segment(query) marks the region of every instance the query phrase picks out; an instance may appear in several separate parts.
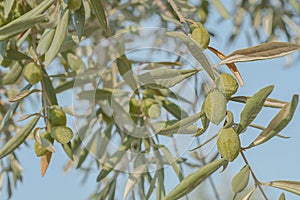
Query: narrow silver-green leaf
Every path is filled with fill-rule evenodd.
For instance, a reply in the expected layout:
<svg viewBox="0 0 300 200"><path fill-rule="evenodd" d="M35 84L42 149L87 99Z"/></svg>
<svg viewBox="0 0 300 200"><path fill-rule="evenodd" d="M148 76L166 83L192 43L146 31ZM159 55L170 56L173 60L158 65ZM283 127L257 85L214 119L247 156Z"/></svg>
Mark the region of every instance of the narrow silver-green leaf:
<svg viewBox="0 0 300 200"><path fill-rule="evenodd" d="M129 174L129 177L125 185L125 187L123 195L123 200L125 200L127 196L134 186L135 183L138 182L141 176L145 171L147 167L147 165L145 164L141 164L143 165L140 165L134 169L132 173Z"/></svg>
<svg viewBox="0 0 300 200"><path fill-rule="evenodd" d="M221 16L226 19L230 19L230 15L226 8L224 7L223 3L219 0L211 0L211 1L213 5Z"/></svg>
<svg viewBox="0 0 300 200"><path fill-rule="evenodd" d="M60 20L57 26L53 40L48 50L45 55L45 66L48 66L51 62L57 55L63 43L65 38L68 25L69 17L69 10L67 9Z"/></svg>
<svg viewBox="0 0 300 200"><path fill-rule="evenodd" d="M37 48L37 53L40 55L42 55L46 53L46 52L49 48L51 44L55 33L55 29L45 29L42 35L40 40L39 41Z"/></svg>
<svg viewBox="0 0 300 200"><path fill-rule="evenodd" d="M63 149L66 154L70 159L70 160L74 161L74 158L72 148L71 142L67 142L69 143L61 144L61 145Z"/></svg>
<svg viewBox="0 0 300 200"><path fill-rule="evenodd" d="M53 86L52 82L47 74L46 70L43 67L43 70L45 75L41 81L42 89L45 92L43 93L45 100L46 98L46 103L48 106L53 105L58 105L58 104L55 91Z"/></svg>
<svg viewBox="0 0 300 200"><path fill-rule="evenodd" d="M284 192L282 192L279 198L279 200L286 200Z"/></svg>
<svg viewBox="0 0 300 200"><path fill-rule="evenodd" d="M23 68L20 64L19 62L15 62L11 67L9 72L3 76L1 81L3 85L9 85L13 84L18 80L22 73Z"/></svg>
<svg viewBox="0 0 300 200"><path fill-rule="evenodd" d="M130 148L131 144L131 142L135 139L132 137L130 137L124 141L119 147L117 151L111 156L109 158L107 162L105 162L103 167L97 178L97 182L101 181L104 178L108 175L123 157L128 149Z"/></svg>
<svg viewBox="0 0 300 200"><path fill-rule="evenodd" d="M0 159L6 156L12 152L24 142L35 126L40 118L40 115L37 115L29 122L23 127L20 129L18 133L7 141L1 149L0 152Z"/></svg>
<svg viewBox="0 0 300 200"><path fill-rule="evenodd" d="M11 119L11 118L15 112L19 105L19 102L16 102L12 104L9 109L6 113L2 120L1 119L0 126L0 133L4 127L9 119ZM25 86L22 90L22 91L27 90L31 88L31 85L29 84Z"/></svg>
<svg viewBox="0 0 300 200"><path fill-rule="evenodd" d="M278 108L282 108L283 107L287 104L289 103L287 102L271 98L267 98L264 103L264 107ZM245 103L252 97L244 96L236 96L229 99L232 101L233 101L241 103Z"/></svg>
<svg viewBox="0 0 300 200"><path fill-rule="evenodd" d="M268 183L266 183L263 185L270 186L281 189L291 192L295 194L300 195L300 182L296 181L284 180L279 180L275 181L272 181Z"/></svg>
<svg viewBox="0 0 300 200"><path fill-rule="evenodd" d="M188 114L178 105L167 99L163 100L162 99L162 103L163 107L175 117L178 119L180 119L188 117Z"/></svg>
<svg viewBox="0 0 300 200"><path fill-rule="evenodd" d="M176 163L176 158L174 158L174 157L170 151L169 149L164 146L163 146L159 148L161 151L162 149L162 151L165 156L167 161L171 164L173 169L180 181L184 180L183 179L183 176L181 172L177 162Z"/></svg>
<svg viewBox="0 0 300 200"><path fill-rule="evenodd" d="M172 87L186 79L192 76L198 72L199 71L195 69L187 70L183 70L171 69L159 68L161 69L156 69L137 76L139 82L140 82L147 87L160 89L161 88L168 88Z"/></svg>
<svg viewBox="0 0 300 200"><path fill-rule="evenodd" d="M99 0L90 0L91 6L93 10L94 11L97 18L101 27L107 35L108 29L107 18L101 1Z"/></svg>
<svg viewBox="0 0 300 200"><path fill-rule="evenodd" d="M21 17L16 20L13 21L0 28L0 41L6 40L15 35L26 30L45 20L47 16L45 15L34 15L24 19L24 18ZM20 19L21 18L23 19Z"/></svg>
<svg viewBox="0 0 300 200"><path fill-rule="evenodd" d="M202 114L198 113L197 114L187 117L177 121L174 122L176 123L169 124L165 124L166 126L159 130L158 134L166 135L173 134L178 133L176 132L186 131L186 128L190 126L198 120L200 119L201 115ZM196 133L195 131L194 133Z"/></svg>
<svg viewBox="0 0 300 200"><path fill-rule="evenodd" d="M294 95L291 102L284 106L271 121L267 127L262 132L252 143L250 146L250 147L259 145L267 141L278 134L278 133L286 127L291 120L294 114L297 107L299 98L298 95Z"/></svg>
<svg viewBox="0 0 300 200"><path fill-rule="evenodd" d="M83 35L84 31L85 19L85 10L83 4L81 4L81 6L79 10L74 11L73 15L72 16L73 23L76 30L77 35L79 40L80 40Z"/></svg>
<svg viewBox="0 0 300 200"><path fill-rule="evenodd" d="M255 187L245 195L241 200L250 200L250 198L256 189L256 187Z"/></svg>
<svg viewBox="0 0 300 200"><path fill-rule="evenodd" d="M169 32L166 34L179 39L187 46L187 47L195 59L200 63L203 68L214 81L215 79L214 74L212 69L207 58L206 57L203 53L203 51L193 40L186 35L180 32Z"/></svg>
<svg viewBox="0 0 300 200"><path fill-rule="evenodd" d="M16 49L8 49L6 52L6 57L4 57L8 60L16 60L14 61L21 60L30 60L32 59L28 56L20 52Z"/></svg>
<svg viewBox="0 0 300 200"><path fill-rule="evenodd" d="M21 17L29 17L35 15L41 14L47 10L50 6L52 6L55 1L56 0L46 0L48 1L43 1L37 6L28 12L23 15L19 18L18 17L18 21Z"/></svg>
<svg viewBox="0 0 300 200"><path fill-rule="evenodd" d="M4 0L4 18L8 18L9 14L10 14L11 10L12 9L15 2L15 0Z"/></svg>
<svg viewBox="0 0 300 200"><path fill-rule="evenodd" d="M11 98L7 99L11 102L15 102L23 99L33 93L40 92L42 91L38 89L34 89L32 90L24 90L19 93L15 96Z"/></svg>
<svg viewBox="0 0 300 200"><path fill-rule="evenodd" d="M117 59L117 64L118 70L125 82L130 86L133 91L137 89L137 86L135 78L133 74L132 68L132 64L131 63L124 54L118 58Z"/></svg>
<svg viewBox="0 0 300 200"><path fill-rule="evenodd" d="M219 65L236 62L247 62L252 61L270 59L285 56L299 50L300 49L300 45L295 44L286 42L269 42L271 43L266 43L255 46L248 48L242 49L235 51L229 55L223 60L217 65Z"/></svg>
<svg viewBox="0 0 300 200"><path fill-rule="evenodd" d="M238 174L235 175L232 181L232 189L233 193L237 194L245 189L249 181L250 172L249 167L248 165L247 165L243 167Z"/></svg>
<svg viewBox="0 0 300 200"><path fill-rule="evenodd" d="M251 97L246 103L240 115L240 123L237 132L240 133L249 125L251 124L261 110L263 106L265 101L269 95L270 95L274 88L273 84L260 90Z"/></svg>
<svg viewBox="0 0 300 200"><path fill-rule="evenodd" d="M191 174L185 178L165 197L165 200L169 200L178 199L185 195L186 195L196 188L199 185L208 177L221 167L226 161L226 160L222 158L222 159L211 162L210 163L203 166L197 171Z"/></svg>

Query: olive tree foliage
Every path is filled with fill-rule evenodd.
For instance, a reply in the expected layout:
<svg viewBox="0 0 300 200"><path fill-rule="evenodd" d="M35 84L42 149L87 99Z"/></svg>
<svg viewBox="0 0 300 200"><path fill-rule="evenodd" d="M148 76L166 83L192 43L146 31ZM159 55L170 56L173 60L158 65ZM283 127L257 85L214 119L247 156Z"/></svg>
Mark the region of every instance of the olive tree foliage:
<svg viewBox="0 0 300 200"><path fill-rule="evenodd" d="M261 183L252 168L243 152L270 141L274 137L286 137L280 134L292 119L298 103L298 95L294 95L289 103L269 97L275 86L266 86L244 96L233 96L244 83L236 63L276 58L290 54L300 49L299 19L300 9L298 0L266 0L236 1L234 8L229 12L219 0L182 1L178 0L135 0L123 1L111 0L107 1L93 0L5 0L0 2L0 57L1 117L0 180L2 185L7 184L9 197L13 188L22 178L22 168L15 150L34 138L34 150L40 162L41 176L45 174L56 148L62 148L70 161L67 166L77 168L87 175L96 167L100 172L95 181L102 182L90 199L116 199L119 180L129 179L122 184L123 198L158 199L178 199L187 195L223 166L223 171L240 155L246 164L232 179L232 190L235 197L247 199L258 189L266 200L268 198L261 186L271 186L300 195L300 182L292 180L281 180ZM143 31L139 26L149 19L155 19L154 25L165 29L165 37L173 39L178 46L174 52L178 57L167 60L131 58L126 49L132 38L122 36L127 34L138 35ZM219 34L206 29L206 22L216 10L220 21L231 20L234 25L231 36L227 39L229 44L240 34L245 34L250 42L261 42L256 46L237 50L226 56L218 46L212 47L209 43L214 36ZM191 156L184 157L176 151L178 144L164 141L173 141L179 135L189 138L199 138L208 130L211 124L219 125L219 132L192 148L185 147ZM89 102L93 107L85 113L77 113L75 107L82 104L67 107L61 106L58 96L69 95L74 88L79 91L76 95L78 101ZM263 111L263 106L278 109L278 113L270 120L269 126L265 127L253 123L257 115ZM248 146L241 146L240 135L247 134L247 127L257 128L257 136ZM175 179L165 176L165 167L170 165L180 183L175 187L166 189L165 183ZM184 85L191 80L196 83L189 87L194 90L195 97L189 97L179 88L172 90L173 87ZM240 111L239 122L235 119L228 102L244 103L244 107ZM218 146L205 157L201 156L201 149L216 137ZM29 109L23 106L26 101L40 101L40 108L28 114ZM218 64L211 67L203 50L215 55L220 59ZM183 55L187 50L200 67L188 65ZM73 116L79 120L75 127L67 127L66 115ZM248 184L251 175L254 183L250 192L241 194ZM218 70L219 65L226 65L232 74L225 74ZM193 169L193 173L183 177L183 172L185 168ZM96 51L100 41L108 41L99 52ZM199 78L201 72L207 78L207 82L200 83ZM115 148L108 148L112 140ZM242 28L246 24L248 29Z"/></svg>

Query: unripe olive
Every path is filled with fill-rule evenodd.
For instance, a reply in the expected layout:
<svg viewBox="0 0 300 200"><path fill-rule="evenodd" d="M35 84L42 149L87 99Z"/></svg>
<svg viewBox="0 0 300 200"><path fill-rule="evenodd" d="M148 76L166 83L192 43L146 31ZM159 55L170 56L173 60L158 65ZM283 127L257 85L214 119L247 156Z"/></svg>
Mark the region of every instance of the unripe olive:
<svg viewBox="0 0 300 200"><path fill-rule="evenodd" d="M71 140L73 136L73 132L69 127L63 126L56 126L51 128L51 132L50 133L52 138L53 138L58 142L62 144L66 144L67 143Z"/></svg>
<svg viewBox="0 0 300 200"><path fill-rule="evenodd" d="M207 30L203 27L201 23L198 23L198 26L195 25L191 26L193 30L191 36L191 37L202 49L206 49L208 46L210 42L210 36Z"/></svg>
<svg viewBox="0 0 300 200"><path fill-rule="evenodd" d="M31 62L25 66L23 74L26 81L27 81L31 84L35 84L42 80L43 76L43 72L40 66L33 62Z"/></svg>
<svg viewBox="0 0 300 200"><path fill-rule="evenodd" d="M154 119L158 118L161 114L161 106L155 101L151 99L144 99L142 102L142 111L149 117L153 119Z"/></svg>
<svg viewBox="0 0 300 200"><path fill-rule="evenodd" d="M231 162L238 156L240 149L240 142L238 134L237 134L233 128L221 128L218 134L217 143L218 150L222 157Z"/></svg>
<svg viewBox="0 0 300 200"><path fill-rule="evenodd" d="M221 92L217 90L212 90L206 97L204 103L204 110L207 118L213 123L217 125L225 118L226 114L226 103L227 101L225 97Z"/></svg>
<svg viewBox="0 0 300 200"><path fill-rule="evenodd" d="M239 87L237 82L235 78L232 75L225 73L219 76L216 81L217 88L228 98L229 98L234 94L237 92L238 88Z"/></svg>
<svg viewBox="0 0 300 200"><path fill-rule="evenodd" d="M64 111L63 113L63 111L59 109L52 108L48 110L48 119L50 123L51 127L60 126L66 126L66 115Z"/></svg>
<svg viewBox="0 0 300 200"><path fill-rule="evenodd" d="M43 156L51 152L47 150L47 149L37 142L35 142L34 145L34 149L36 156L41 157L39 156ZM42 133L40 137L45 139L49 141L52 145L54 141L54 139L49 135L51 134L47 132L43 132L45 133Z"/></svg>

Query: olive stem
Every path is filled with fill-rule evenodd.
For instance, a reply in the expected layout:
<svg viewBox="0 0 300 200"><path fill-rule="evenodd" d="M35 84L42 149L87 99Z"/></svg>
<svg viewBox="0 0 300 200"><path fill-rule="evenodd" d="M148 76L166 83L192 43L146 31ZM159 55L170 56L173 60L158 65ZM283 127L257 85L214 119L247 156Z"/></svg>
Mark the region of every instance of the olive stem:
<svg viewBox="0 0 300 200"><path fill-rule="evenodd" d="M255 175L251 167L250 166L248 161L243 151L241 150L240 152L244 161L248 166L254 181L256 186L258 187L262 194L265 199L268 200L268 198L263 189L261 186L261 183Z"/></svg>
<svg viewBox="0 0 300 200"><path fill-rule="evenodd" d="M186 31L190 30L187 24L187 20L186 19L181 12L176 4L173 0L168 0L168 2L177 15L179 19L179 20L186 30Z"/></svg>

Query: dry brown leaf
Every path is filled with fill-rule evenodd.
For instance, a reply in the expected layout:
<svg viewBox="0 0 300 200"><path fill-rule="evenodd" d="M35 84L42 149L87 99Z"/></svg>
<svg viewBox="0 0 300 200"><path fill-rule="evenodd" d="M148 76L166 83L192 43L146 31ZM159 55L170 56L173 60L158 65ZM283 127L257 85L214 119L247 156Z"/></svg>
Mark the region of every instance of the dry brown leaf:
<svg viewBox="0 0 300 200"><path fill-rule="evenodd" d="M44 176L50 163L52 155L52 153L49 153L41 157L40 162L40 168L41 176Z"/></svg>
<svg viewBox="0 0 300 200"><path fill-rule="evenodd" d="M238 69L234 63L228 63L226 64L228 68L229 68L236 78L241 86L245 85L244 84L242 77L239 71L238 70ZM216 49L212 47L208 46L208 49L212 52L222 60L224 60L226 57L226 55Z"/></svg>

